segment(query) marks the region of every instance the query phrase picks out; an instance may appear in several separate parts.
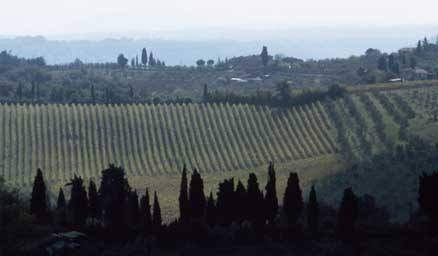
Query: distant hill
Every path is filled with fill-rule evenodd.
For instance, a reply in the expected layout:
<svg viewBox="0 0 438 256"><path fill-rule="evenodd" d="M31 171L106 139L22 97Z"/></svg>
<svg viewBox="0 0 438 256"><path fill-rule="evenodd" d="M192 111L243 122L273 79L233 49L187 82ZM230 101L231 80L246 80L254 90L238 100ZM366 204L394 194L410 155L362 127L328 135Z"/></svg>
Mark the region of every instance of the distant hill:
<svg viewBox="0 0 438 256"><path fill-rule="evenodd" d="M240 30L232 31L216 29L193 31L164 31L157 33L109 35L58 36L49 38L39 37L12 37L0 36L0 50L11 50L13 54L26 58L42 56L47 60L48 64L59 64L71 62L78 58L85 62L113 62L119 53L123 53L129 58L135 57L144 46L170 65L194 65L197 59L223 59L238 56L245 56L259 53L263 45L267 45L272 55L280 54L305 59L344 58L354 55L362 54L368 48L376 48L386 52L393 51L409 46L415 46L415 39L434 35L434 29L430 27L372 28L338 28L316 27L312 28L273 30L256 30L250 31ZM119 38L117 39L104 39L106 38Z"/></svg>

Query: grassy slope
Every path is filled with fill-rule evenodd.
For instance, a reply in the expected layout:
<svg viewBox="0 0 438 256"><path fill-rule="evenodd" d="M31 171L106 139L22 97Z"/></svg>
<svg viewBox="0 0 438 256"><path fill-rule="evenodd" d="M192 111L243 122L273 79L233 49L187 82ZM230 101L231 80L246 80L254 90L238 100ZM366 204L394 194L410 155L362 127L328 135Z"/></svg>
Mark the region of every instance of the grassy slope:
<svg viewBox="0 0 438 256"><path fill-rule="evenodd" d="M342 161L342 157L338 155L327 155L325 156L285 163L277 164L275 166L277 178L277 192L281 203L282 198L285 188L288 176L290 172L298 172L301 184L304 190L303 197L307 200L309 190L311 185L321 178L332 175L345 168L346 164ZM131 177L130 184L142 194L147 186L152 191L158 192L163 214L166 220L172 220L178 216L178 196L181 178L179 174L172 175ZM266 184L267 174L267 165L263 165L255 168L225 172L204 174L203 176L205 191L206 195L213 191L213 195L216 196L218 183L229 178L234 178L236 184L239 179L246 185L249 173L253 172L257 174L260 187L263 191Z"/></svg>

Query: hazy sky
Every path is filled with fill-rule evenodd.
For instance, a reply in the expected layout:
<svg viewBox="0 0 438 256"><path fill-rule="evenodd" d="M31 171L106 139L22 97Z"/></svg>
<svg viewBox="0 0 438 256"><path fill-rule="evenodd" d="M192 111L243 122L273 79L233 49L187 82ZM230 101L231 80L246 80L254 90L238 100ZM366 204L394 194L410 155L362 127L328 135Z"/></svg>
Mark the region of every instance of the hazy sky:
<svg viewBox="0 0 438 256"><path fill-rule="evenodd" d="M413 1L391 0L298 0L213 0L67 0L3 0L1 4L0 27L0 35L40 35L117 32L132 31L144 32L153 30L168 29L186 29L214 27L251 29L274 28L301 27L312 25L337 26L369 26L412 25L423 24L438 25L438 5L437 0L419 0Z"/></svg>

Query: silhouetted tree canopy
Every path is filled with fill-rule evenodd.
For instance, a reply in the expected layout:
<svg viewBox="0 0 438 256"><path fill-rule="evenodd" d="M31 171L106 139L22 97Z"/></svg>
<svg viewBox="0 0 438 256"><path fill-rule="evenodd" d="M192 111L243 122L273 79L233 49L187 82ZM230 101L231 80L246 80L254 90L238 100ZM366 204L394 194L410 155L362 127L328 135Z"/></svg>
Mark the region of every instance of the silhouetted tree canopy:
<svg viewBox="0 0 438 256"><path fill-rule="evenodd" d="M345 239L351 239L354 233L355 229L355 224L357 219L358 213L358 200L352 189L353 188L346 188L344 192L341 204L339 208L338 215L337 231L340 238Z"/></svg>
<svg viewBox="0 0 438 256"><path fill-rule="evenodd" d="M154 195L153 212L152 221L153 229L155 232L159 232L161 229L162 225L162 221L161 210L158 199L157 192L155 192Z"/></svg>
<svg viewBox="0 0 438 256"><path fill-rule="evenodd" d="M190 208L191 212L190 217L196 220L202 219L204 216L205 209L206 199L204 192L204 188L203 181L200 174L199 173L195 168L191 177L191 178L189 190L189 198Z"/></svg>
<svg viewBox="0 0 438 256"><path fill-rule="evenodd" d="M190 213L190 209L188 193L188 189L187 170L186 165L184 165L182 172L181 182L180 187L179 202L180 220L181 222L185 222L189 220Z"/></svg>
<svg viewBox="0 0 438 256"><path fill-rule="evenodd" d="M302 192L299 183L299 179L297 173L291 172L288 179L283 201L283 210L290 226L295 226L299 217L301 216L304 205L303 201Z"/></svg>
<svg viewBox="0 0 438 256"><path fill-rule="evenodd" d="M248 220L254 225L258 227L264 224L265 216L263 209L264 205L263 194L260 190L258 180L257 182L257 177L254 173L250 173L249 175L247 189L247 201L246 203L248 216Z"/></svg>
<svg viewBox="0 0 438 256"><path fill-rule="evenodd" d="M117 60L118 65L119 65L123 68L127 65L128 61L128 60L123 54L119 54Z"/></svg>
<svg viewBox="0 0 438 256"><path fill-rule="evenodd" d="M213 194L212 191L208 197L206 207L206 223L211 227L212 227L216 224L217 218L217 212L215 204L215 201L213 197Z"/></svg>
<svg viewBox="0 0 438 256"><path fill-rule="evenodd" d="M109 229L110 235L116 236L119 234L123 234L126 228L125 221L124 210L123 205L125 205L125 202L130 191L130 188L127 180L125 176L125 170L121 167L117 167L111 164L108 168L102 171L101 185L99 191L99 196L101 199L103 213L103 217L104 225Z"/></svg>
<svg viewBox="0 0 438 256"><path fill-rule="evenodd" d="M143 195L140 201L140 223L142 224L144 232L147 234L151 232L152 230L152 220L151 207L150 200L149 191L150 190L146 189L145 195Z"/></svg>
<svg viewBox="0 0 438 256"><path fill-rule="evenodd" d="M79 228L84 226L86 222L88 213L88 202L87 193L83 184L82 178L75 175L73 179L66 185L71 186L70 200L68 206L69 212L71 216L71 224L75 227Z"/></svg>
<svg viewBox="0 0 438 256"><path fill-rule="evenodd" d="M98 194L97 188L95 182L92 180L90 180L88 189L88 193L89 213L89 217L94 218L100 218L100 208Z"/></svg>
<svg viewBox="0 0 438 256"><path fill-rule="evenodd" d="M274 166L273 162L270 162L268 169L268 181L265 188L266 189L265 200L266 217L269 222L272 223L277 215L278 209L278 203L276 187L276 178L275 173Z"/></svg>
<svg viewBox="0 0 438 256"><path fill-rule="evenodd" d="M263 66L265 66L266 67L268 63L269 59L268 50L266 46L263 46L262 51L260 57L261 55L261 58Z"/></svg>
<svg viewBox="0 0 438 256"><path fill-rule="evenodd" d="M315 189L314 185L312 185L311 190L309 194L309 200L307 206L307 224L309 231L313 234L311 235L316 235L318 231L319 225L319 207L318 203Z"/></svg>
<svg viewBox="0 0 438 256"><path fill-rule="evenodd" d="M30 213L35 216L38 221L43 222L46 220L47 215L49 211L48 212L47 192L46 187L41 169L38 169L34 180L32 192L30 202Z"/></svg>
<svg viewBox="0 0 438 256"><path fill-rule="evenodd" d="M141 62L145 67L148 63L148 57L147 53L146 48L143 48L142 51L141 60Z"/></svg>

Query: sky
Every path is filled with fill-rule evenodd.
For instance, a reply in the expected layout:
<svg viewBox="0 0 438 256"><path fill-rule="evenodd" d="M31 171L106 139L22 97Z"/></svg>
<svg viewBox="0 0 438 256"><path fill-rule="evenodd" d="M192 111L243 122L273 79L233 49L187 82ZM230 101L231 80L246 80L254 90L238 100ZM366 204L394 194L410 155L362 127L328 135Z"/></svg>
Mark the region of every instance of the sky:
<svg viewBox="0 0 438 256"><path fill-rule="evenodd" d="M72 0L4 0L1 5L2 11L0 18L0 35L40 35L47 36L51 35L124 32L128 31L141 32L167 30L181 30L217 28L228 29L253 29L258 30L296 27L323 26L333 27L352 26L372 27L402 25L438 25L438 4L436 0L419 0L413 1L391 0L297 0L216 0L212 1L204 0Z"/></svg>

